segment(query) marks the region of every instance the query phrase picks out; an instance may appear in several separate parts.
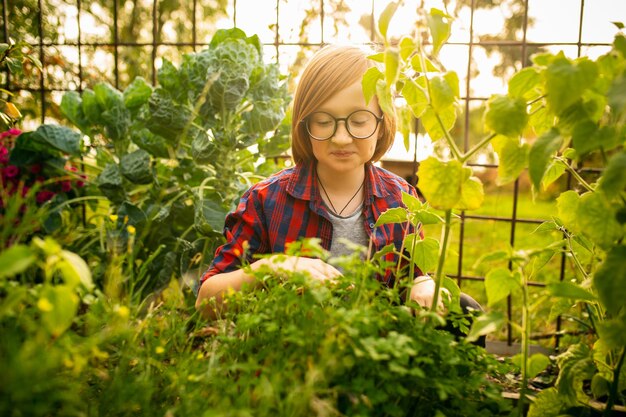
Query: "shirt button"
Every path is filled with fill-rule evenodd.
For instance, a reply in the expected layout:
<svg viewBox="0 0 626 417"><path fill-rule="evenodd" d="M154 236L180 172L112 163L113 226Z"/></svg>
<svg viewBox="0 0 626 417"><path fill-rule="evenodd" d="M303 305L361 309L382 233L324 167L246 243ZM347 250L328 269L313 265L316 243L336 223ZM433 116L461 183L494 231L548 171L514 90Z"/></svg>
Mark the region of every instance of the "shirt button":
<svg viewBox="0 0 626 417"><path fill-rule="evenodd" d="M369 226L372 230L373 229L375 225L374 223L370 223Z"/></svg>

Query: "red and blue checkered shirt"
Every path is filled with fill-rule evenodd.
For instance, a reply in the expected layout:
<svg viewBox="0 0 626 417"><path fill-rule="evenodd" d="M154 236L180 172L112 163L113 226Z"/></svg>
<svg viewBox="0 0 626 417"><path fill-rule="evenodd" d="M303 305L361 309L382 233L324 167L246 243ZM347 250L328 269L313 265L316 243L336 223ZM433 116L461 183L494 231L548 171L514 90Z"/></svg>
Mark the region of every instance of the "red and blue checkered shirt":
<svg viewBox="0 0 626 417"><path fill-rule="evenodd" d="M217 249L213 261L208 270L201 278L201 283L215 274L233 271L241 267L241 256L244 252L244 242L247 242L246 254L250 263L254 254L284 253L287 245L302 238L321 238L321 244L326 250L330 250L333 232L329 214L321 196L314 163L308 163L285 169L254 185L242 196L236 210L228 214L225 222L224 233L226 243ZM374 228L377 218L388 209L402 206L402 191L417 197L415 189L402 178L384 169L366 163L365 193L363 211L365 219L363 226L370 238L373 252L393 243L400 251L405 232L406 224L388 224ZM392 271L388 270L384 277L378 279L389 285L393 280ZM384 260L395 262L394 255L390 252ZM413 228L409 227L408 233L413 233ZM416 274L422 273L416 267Z"/></svg>

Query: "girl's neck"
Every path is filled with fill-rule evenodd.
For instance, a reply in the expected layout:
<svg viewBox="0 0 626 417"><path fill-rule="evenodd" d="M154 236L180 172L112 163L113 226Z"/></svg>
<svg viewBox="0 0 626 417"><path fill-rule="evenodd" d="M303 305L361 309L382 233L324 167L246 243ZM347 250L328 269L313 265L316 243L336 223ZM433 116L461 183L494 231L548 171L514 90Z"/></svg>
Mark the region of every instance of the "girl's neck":
<svg viewBox="0 0 626 417"><path fill-rule="evenodd" d="M318 165L316 168L318 178L329 192L340 193L349 193L350 191L354 192L365 180L365 167L363 166L354 170L346 172L345 171L339 172L321 169Z"/></svg>

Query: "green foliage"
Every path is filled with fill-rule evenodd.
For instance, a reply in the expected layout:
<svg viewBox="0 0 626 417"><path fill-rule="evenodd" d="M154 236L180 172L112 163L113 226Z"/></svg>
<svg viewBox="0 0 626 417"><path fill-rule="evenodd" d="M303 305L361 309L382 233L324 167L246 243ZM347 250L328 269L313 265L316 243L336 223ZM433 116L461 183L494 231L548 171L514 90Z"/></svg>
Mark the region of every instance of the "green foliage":
<svg viewBox="0 0 626 417"><path fill-rule="evenodd" d="M205 267L213 247L220 242L224 219L246 187L257 178L255 164L262 156L275 156L288 146L287 134L279 128L289 101L285 82L276 65L262 63L260 42L256 36L248 37L239 29L217 31L207 49L184 56L179 68L165 59L158 73L159 86L152 87L140 76L122 92L105 83L99 83L79 94L71 91L64 96L61 107L67 118L89 137L97 153L95 160L100 169L96 181L99 190L110 202L109 212L120 218L119 230L110 230L107 240L132 252L126 261L130 287L140 288L143 295L166 285L174 271L184 273L189 269ZM110 262L106 250L98 255L103 263ZM261 155L255 155L247 148L258 144ZM135 228L135 238L131 238L126 229L129 225Z"/></svg>

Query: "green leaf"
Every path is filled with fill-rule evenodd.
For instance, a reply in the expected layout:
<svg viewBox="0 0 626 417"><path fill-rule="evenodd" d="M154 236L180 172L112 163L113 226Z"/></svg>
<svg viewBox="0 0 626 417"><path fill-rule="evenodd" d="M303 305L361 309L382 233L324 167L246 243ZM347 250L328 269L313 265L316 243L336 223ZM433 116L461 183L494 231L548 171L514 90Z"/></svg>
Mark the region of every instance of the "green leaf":
<svg viewBox="0 0 626 417"><path fill-rule="evenodd" d="M558 216L568 230L575 232L579 230L577 219L578 206L580 201L580 197L576 191L569 190L562 193L557 199Z"/></svg>
<svg viewBox="0 0 626 417"><path fill-rule="evenodd" d="M593 279L593 283L598 293L599 298L605 307L608 313L615 314L626 306L626 246L619 245L612 248L607 254L606 258L594 275Z"/></svg>
<svg viewBox="0 0 626 417"><path fill-rule="evenodd" d="M562 138L556 129L553 129L541 136L533 143L529 153L529 172L531 180L536 189L539 190L540 185L548 166L548 163L560 147L562 143Z"/></svg>
<svg viewBox="0 0 626 417"><path fill-rule="evenodd" d="M38 127L35 132L36 140L46 144L62 152L70 155L77 156L80 154L80 147L81 135L78 133L64 126L44 124Z"/></svg>
<svg viewBox="0 0 626 417"><path fill-rule="evenodd" d="M90 89L85 89L82 94L82 104L83 112L90 123L97 125L103 123L102 116L102 110L99 105L94 92Z"/></svg>
<svg viewBox="0 0 626 417"><path fill-rule="evenodd" d="M601 192L588 192L581 196L578 204L578 208L576 212L576 223L587 237L602 247L606 248L613 244L613 242L623 237L625 231L617 221L615 215L615 208Z"/></svg>
<svg viewBox="0 0 626 417"><path fill-rule="evenodd" d="M148 184L152 182L154 178L151 167L151 159L149 153L142 149L140 149L125 155L120 160L120 168L121 174L134 184Z"/></svg>
<svg viewBox="0 0 626 417"><path fill-rule="evenodd" d="M383 79L379 79L376 83L376 95L378 99L378 102L383 112L389 115L395 115L395 110L393 104L393 100L389 89Z"/></svg>
<svg viewBox="0 0 626 417"><path fill-rule="evenodd" d="M526 111L526 103L524 99L511 97L502 95L493 95L487 102L487 106L484 116L486 127L498 134L515 138L521 135L528 122L528 115Z"/></svg>
<svg viewBox="0 0 626 417"><path fill-rule="evenodd" d="M69 328L73 321L76 315L78 307L78 298L71 288L65 285L59 285L57 286L46 286L41 290L37 304L40 311L41 320L44 328L49 332L52 337L57 338Z"/></svg>
<svg viewBox="0 0 626 417"><path fill-rule="evenodd" d="M69 285L72 288L76 287L80 282L86 289L91 290L94 286L90 269L86 262L78 255L72 252L63 249L60 254L60 259L56 266L60 271L65 283Z"/></svg>
<svg viewBox="0 0 626 417"><path fill-rule="evenodd" d="M547 368L550 363L550 359L545 355L540 353L536 353L528 358L527 378L533 378L541 372Z"/></svg>
<svg viewBox="0 0 626 417"><path fill-rule="evenodd" d="M557 361L560 369L559 375L555 384L559 393L567 403L573 404L579 401L586 403L589 399L585 393L583 388L583 384L592 377L596 370L590 349L586 344L581 343L569 346L567 351L557 357Z"/></svg>
<svg viewBox="0 0 626 417"><path fill-rule="evenodd" d="M411 259L418 268L423 272L433 271L437 265L439 253L439 241L428 237L422 240L420 237L410 233L405 239L405 249L410 252Z"/></svg>
<svg viewBox="0 0 626 417"><path fill-rule="evenodd" d="M557 417L562 416L561 410L567 405L563 400L556 388L550 387L539 392L530 406L527 417Z"/></svg>
<svg viewBox="0 0 626 417"><path fill-rule="evenodd" d="M441 111L437 114L433 109L429 108L422 114L421 120L424 128L430 137L432 141L435 141L445 137L445 133L451 130L456 121L456 111L454 106L451 106ZM438 121L437 115L440 117ZM442 123L438 123L440 119Z"/></svg>
<svg viewBox="0 0 626 417"><path fill-rule="evenodd" d="M466 340L471 343L480 337L496 331L505 323L505 318L503 314L498 312L488 312L490 313L483 314L474 319Z"/></svg>
<svg viewBox="0 0 626 417"><path fill-rule="evenodd" d="M513 274L510 270L503 268L496 268L489 271L485 278L485 286L488 303L489 306L493 306L498 302L508 297L516 289L521 287L519 274Z"/></svg>
<svg viewBox="0 0 626 417"><path fill-rule="evenodd" d="M123 92L124 103L127 109L134 109L139 107L147 103L152 93L152 88L146 81L143 77L136 77L127 88Z"/></svg>
<svg viewBox="0 0 626 417"><path fill-rule="evenodd" d="M168 144L165 138L154 134L145 128L140 129L133 129L131 139L138 147L148 152L154 157L167 158L169 157Z"/></svg>
<svg viewBox="0 0 626 417"><path fill-rule="evenodd" d="M527 67L514 74L510 80L508 86L508 96L515 98L522 99L526 101L534 99L539 96L540 91L538 91L541 79L538 69L534 67Z"/></svg>
<svg viewBox="0 0 626 417"><path fill-rule="evenodd" d="M460 162L456 160L445 162L439 160L433 157L430 157L421 163L418 171L420 178L420 188L429 204L436 209L445 210L454 208L460 200L462 195L462 185L465 179L463 172L463 168Z"/></svg>
<svg viewBox="0 0 626 417"><path fill-rule="evenodd" d="M451 33L451 17L440 10L435 8L432 8L427 16L427 20L433 42L433 55L437 55L437 54L441 47L447 40Z"/></svg>
<svg viewBox="0 0 626 417"><path fill-rule="evenodd" d="M83 111L83 105L81 97L77 91L69 91L64 94L60 106L61 112L76 126L84 133L89 133L89 122Z"/></svg>
<svg viewBox="0 0 626 417"><path fill-rule="evenodd" d="M603 191L606 195L610 196L618 194L626 189L626 152L623 151L614 155L610 158L603 174L598 183L598 189Z"/></svg>
<svg viewBox="0 0 626 417"><path fill-rule="evenodd" d="M461 193L461 198L459 202L455 207L455 209L466 210L475 210L481 207L484 200L484 191L482 183L478 177L473 176L466 179L463 183Z"/></svg>
<svg viewBox="0 0 626 417"><path fill-rule="evenodd" d="M545 189L554 182L562 176L566 169L567 165L563 161L559 160L552 160L548 165L545 173L541 183L543 188Z"/></svg>
<svg viewBox="0 0 626 417"><path fill-rule="evenodd" d="M528 162L529 144L520 144L519 140L505 136L497 135L491 142L493 148L498 155L498 175L496 182L499 186L507 184L516 180L524 169L527 167Z"/></svg>
<svg viewBox="0 0 626 417"><path fill-rule="evenodd" d="M417 50L417 46L414 40L410 37L405 36L400 39L399 45L400 51L400 56L402 60L406 62L411 55Z"/></svg>
<svg viewBox="0 0 626 417"><path fill-rule="evenodd" d="M545 72L545 78L546 98L549 106L554 114L559 115L560 113L580 99L584 91L592 86L598 74L596 64L585 57L572 61L566 58L561 51L548 66Z"/></svg>
<svg viewBox="0 0 626 417"><path fill-rule="evenodd" d="M421 54L415 54L411 59L411 67L416 73L437 72L441 71L433 62L426 57Z"/></svg>
<svg viewBox="0 0 626 417"><path fill-rule="evenodd" d="M384 40L387 42L387 33L389 24L399 5L399 2L390 2L385 8L381 14L379 18L378 25L378 30Z"/></svg>
<svg viewBox="0 0 626 417"><path fill-rule="evenodd" d="M375 228L386 224L399 223L403 223L408 221L406 209L399 207L391 208L382 213L378 218L375 224Z"/></svg>
<svg viewBox="0 0 626 417"><path fill-rule="evenodd" d="M219 203L207 198L200 199L196 195L195 202L195 209L194 226L196 230L206 236L214 237L216 233L221 233L224 227L224 223L227 213L227 211Z"/></svg>
<svg viewBox="0 0 626 417"><path fill-rule="evenodd" d="M28 246L20 244L16 244L0 252L0 278L8 278L20 274L28 269L36 260L35 254Z"/></svg>
<svg viewBox="0 0 626 417"><path fill-rule="evenodd" d="M157 74L159 85L166 90L172 94L176 95L181 87L181 79L183 78L176 67L167 59L163 58L161 67L158 70Z"/></svg>
<svg viewBox="0 0 626 417"><path fill-rule="evenodd" d="M114 163L108 163L97 178L98 187L108 199L115 203L122 203L126 198L126 194L123 185L122 176L118 165Z"/></svg>
<svg viewBox="0 0 626 417"><path fill-rule="evenodd" d="M367 105L376 94L377 84L378 80L383 79L383 75L381 71L376 67L370 67L363 76L362 83L363 91L366 103Z"/></svg>
<svg viewBox="0 0 626 417"><path fill-rule="evenodd" d="M561 282L548 284L547 287L548 292L554 297L565 298L569 298L577 301L594 302L597 300L595 296L591 292L572 282L563 281Z"/></svg>
<svg viewBox="0 0 626 417"><path fill-rule="evenodd" d="M431 104L434 110L438 113L448 108L454 104L459 93L458 77L455 72L448 72L442 76L436 76L431 79L430 82Z"/></svg>
<svg viewBox="0 0 626 417"><path fill-rule="evenodd" d="M421 117L424 112L425 112L429 105L428 97L424 89L417 84L413 80L407 79L404 83L401 93L405 99L414 116L417 118Z"/></svg>
<svg viewBox="0 0 626 417"><path fill-rule="evenodd" d="M607 320L605 320L597 324L598 335L606 347L606 348L611 350L616 349L623 349L626 345L626 317L623 312L620 316Z"/></svg>
<svg viewBox="0 0 626 417"><path fill-rule="evenodd" d="M398 49L389 47L385 51L385 80L387 85L390 86L394 85L397 80L400 73L400 54Z"/></svg>

